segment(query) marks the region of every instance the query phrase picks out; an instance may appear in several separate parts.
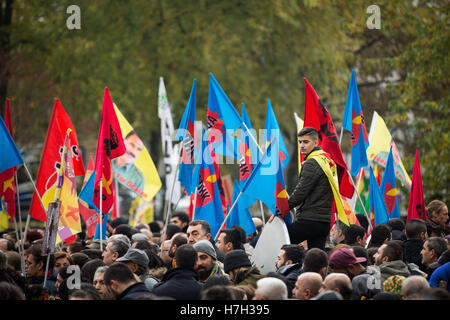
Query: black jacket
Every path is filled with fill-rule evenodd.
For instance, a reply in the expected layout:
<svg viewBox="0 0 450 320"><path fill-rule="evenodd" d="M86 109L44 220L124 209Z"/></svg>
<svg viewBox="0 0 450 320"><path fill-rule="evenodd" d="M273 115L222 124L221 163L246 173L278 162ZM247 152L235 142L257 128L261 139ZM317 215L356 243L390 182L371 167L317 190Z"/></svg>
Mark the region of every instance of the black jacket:
<svg viewBox="0 0 450 320"><path fill-rule="evenodd" d="M413 263L418 266L420 270L424 271L424 267L422 263L422 259L421 250L423 249L423 245L424 241L419 239L409 239L404 242L404 256L407 263Z"/></svg>
<svg viewBox="0 0 450 320"><path fill-rule="evenodd" d="M308 154L302 166L298 182L294 190L289 199L289 209L297 208L296 211L296 219L306 220L330 223L331 221L332 207L334 198L328 178L316 160L309 158L310 154ZM321 150L321 147L315 147L312 151Z"/></svg>
<svg viewBox="0 0 450 320"><path fill-rule="evenodd" d="M196 300L200 299L200 291L203 285L203 284L198 281L198 274L194 269L175 268L168 271L164 276L161 282L157 284L153 287L152 293L158 296L163 297L171 297L177 300Z"/></svg>
<svg viewBox="0 0 450 320"><path fill-rule="evenodd" d="M299 275L301 274L302 266L299 262L294 264L286 265L277 270L277 272L287 278L289 284L287 285L288 293L288 297L291 298L292 296L292 291L295 286L295 284Z"/></svg>
<svg viewBox="0 0 450 320"><path fill-rule="evenodd" d="M137 282L126 289L120 294L117 300L132 300L137 297L140 296L151 293L143 282Z"/></svg>

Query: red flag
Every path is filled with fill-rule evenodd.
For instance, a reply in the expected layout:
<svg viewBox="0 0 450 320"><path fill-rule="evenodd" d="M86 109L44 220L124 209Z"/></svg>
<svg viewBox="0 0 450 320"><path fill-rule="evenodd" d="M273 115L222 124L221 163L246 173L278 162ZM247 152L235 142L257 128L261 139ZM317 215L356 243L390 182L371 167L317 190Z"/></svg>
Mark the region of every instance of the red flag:
<svg viewBox="0 0 450 320"><path fill-rule="evenodd" d="M325 152L329 153L331 157L337 165L337 169L339 182L339 188L340 194L348 198L352 198L354 191L353 185L348 174L348 169L343 157L338 141L336 130L330 115L327 110L327 109L321 102L317 94L305 77L305 100L304 127L312 127L319 131L319 144Z"/></svg>
<svg viewBox="0 0 450 320"><path fill-rule="evenodd" d="M71 150L75 176L81 176L85 174L84 166L82 160L79 148L76 132L72 123L59 100L55 99L52 113L42 154L36 181L36 186L45 206L47 210L49 202L54 201L54 195L56 188L57 176L57 172L61 162L61 154L63 147L67 130L70 128L69 141ZM39 199L35 193L33 193L30 209L30 213L33 218L42 221L46 221L46 216Z"/></svg>
<svg viewBox="0 0 450 320"><path fill-rule="evenodd" d="M102 113L102 120L99 131L96 155L95 170L95 176L93 202L100 209L100 181L102 181L102 213L108 213L112 206L114 201L113 192L113 176L111 163L112 159L120 156L126 152L126 149L119 124L110 95L109 96L108 88L105 88L104 95Z"/></svg>
<svg viewBox="0 0 450 320"><path fill-rule="evenodd" d="M16 166L8 169L0 173L0 199L2 196L7 206L8 210L8 214L10 217L11 222L15 214L15 178ZM12 137L13 137L12 122L11 118L10 105L10 99L6 98L6 107L4 121Z"/></svg>
<svg viewBox="0 0 450 320"><path fill-rule="evenodd" d="M411 188L409 203L407 215L407 223L411 218L416 218L421 219L425 221L427 220L425 205L423 194L422 182L421 178L420 165L418 153L418 150L416 150L414 167L413 172Z"/></svg>
<svg viewBox="0 0 450 320"><path fill-rule="evenodd" d="M78 200L79 206L79 211L82 216L86 226L87 234L89 238L93 237L95 234L96 226L99 221L99 217L95 209L90 209L88 204L80 199ZM90 155L89 160L88 166L86 172L83 184L83 188L84 187L92 173L94 169L94 165L92 155Z"/></svg>

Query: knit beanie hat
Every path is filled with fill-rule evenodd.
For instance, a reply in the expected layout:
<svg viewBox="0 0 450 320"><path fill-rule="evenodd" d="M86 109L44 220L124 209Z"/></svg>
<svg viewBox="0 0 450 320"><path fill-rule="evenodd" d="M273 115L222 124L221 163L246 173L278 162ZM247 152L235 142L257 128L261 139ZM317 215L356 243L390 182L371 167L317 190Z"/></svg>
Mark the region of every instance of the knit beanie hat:
<svg viewBox="0 0 450 320"><path fill-rule="evenodd" d="M231 251L225 255L224 264L224 269L225 273L229 273L228 272L237 268L244 267L251 267L251 263L245 251L241 249L237 249Z"/></svg>
<svg viewBox="0 0 450 320"><path fill-rule="evenodd" d="M201 240L192 245L196 252L203 252L207 254L213 258L215 260L217 260L217 255L215 250L213 246L209 240Z"/></svg>
<svg viewBox="0 0 450 320"><path fill-rule="evenodd" d="M396 275L392 276L391 276L384 281L383 284L383 291L386 292L390 292L398 294L401 294L402 286L403 281L406 279L404 276Z"/></svg>

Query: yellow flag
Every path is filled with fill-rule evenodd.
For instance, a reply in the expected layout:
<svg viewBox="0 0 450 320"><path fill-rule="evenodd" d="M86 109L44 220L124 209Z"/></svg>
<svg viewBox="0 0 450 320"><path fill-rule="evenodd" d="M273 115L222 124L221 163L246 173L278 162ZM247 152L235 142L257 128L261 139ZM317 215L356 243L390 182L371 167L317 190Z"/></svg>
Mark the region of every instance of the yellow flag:
<svg viewBox="0 0 450 320"><path fill-rule="evenodd" d="M151 200L161 188L162 183L154 163L144 144L132 127L119 110L115 104L114 106L118 121L121 129L127 152L113 161L112 166L117 181L143 198L145 201L150 202Z"/></svg>
<svg viewBox="0 0 450 320"><path fill-rule="evenodd" d="M404 167L396 145L384 121L381 116L374 112L369 134L369 146L366 151L368 160L376 163L384 167L386 166L391 144L392 146L394 161L394 169L397 179L410 190L411 188L411 180L405 168Z"/></svg>
<svg viewBox="0 0 450 320"><path fill-rule="evenodd" d="M76 187L76 180L71 151L68 138L70 128L67 133L61 157L61 165L59 175L62 179L62 186L58 181L55 196L61 202L60 207L60 213L58 227L58 233L56 243L60 243L64 240L82 231L81 224Z"/></svg>
<svg viewBox="0 0 450 320"><path fill-rule="evenodd" d="M9 224L9 216L7 211L6 208L3 207L2 203L0 203L0 231L2 231L8 228ZM1 202L1 198L0 200Z"/></svg>
<svg viewBox="0 0 450 320"><path fill-rule="evenodd" d="M308 159L312 158L318 163L326 175L330 183L334 198L339 219L341 221L348 226L349 226L348 218L344 208L344 204L339 191L339 186L337 172L337 166L327 153L322 150L316 150L309 154Z"/></svg>
<svg viewBox="0 0 450 320"><path fill-rule="evenodd" d="M296 112L294 112L295 121L296 121L297 130L297 134L302 130L304 121L298 116ZM300 175L301 167L301 161L300 146L298 142L298 136L297 139L298 159L298 172Z"/></svg>

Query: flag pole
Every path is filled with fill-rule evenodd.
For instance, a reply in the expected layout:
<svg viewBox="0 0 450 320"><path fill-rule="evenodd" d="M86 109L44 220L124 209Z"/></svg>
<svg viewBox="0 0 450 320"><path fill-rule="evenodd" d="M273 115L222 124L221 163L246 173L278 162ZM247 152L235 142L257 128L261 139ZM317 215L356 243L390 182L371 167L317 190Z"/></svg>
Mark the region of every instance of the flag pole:
<svg viewBox="0 0 450 320"><path fill-rule="evenodd" d="M30 172L24 160L23 165L30 180L33 186L34 190L38 197L40 201L42 207L44 211L45 215L47 215L47 211L45 207L42 199L38 191L34 181Z"/></svg>
<svg viewBox="0 0 450 320"><path fill-rule="evenodd" d="M342 139L343 135L343 127L342 125L341 129L339 141L339 146L341 146Z"/></svg>
<svg viewBox="0 0 450 320"><path fill-rule="evenodd" d="M192 220L195 220L195 216L196 206L197 197L198 185L195 189L194 200L193 209Z"/></svg>
<svg viewBox="0 0 450 320"><path fill-rule="evenodd" d="M19 252L21 256L21 269L23 274L25 275L25 267L24 246L24 236L22 233L22 219L21 215L20 198L19 186L18 183L17 170L15 170L15 180L17 196L18 208L19 220L20 234L20 238L17 239L21 242L19 242ZM16 220L14 215L14 221L17 232Z"/></svg>
<svg viewBox="0 0 450 320"><path fill-rule="evenodd" d="M232 206L228 212L222 224L219 229L219 232L222 229L226 222L230 214L234 208L237 203L243 192L241 190L240 192L232 205ZM219 233L218 231L214 239L214 241L216 241L218 237Z"/></svg>
<svg viewBox="0 0 450 320"><path fill-rule="evenodd" d="M247 132L250 136L251 138L257 146L261 154L263 154L264 153L262 149L259 145L252 133L246 125L244 121L242 121L242 123L244 126ZM263 201L259 200L261 215L263 223L263 226L265 223L265 216L262 202Z"/></svg>
<svg viewBox="0 0 450 320"><path fill-rule="evenodd" d="M163 214L166 213L166 216L164 217L165 221L163 231L161 235L160 241L165 237L167 225L168 225L168 219L170 212L170 204L172 200L174 190L176 182L178 179L177 177L180 165L181 159L181 154L183 150L183 148L182 144L181 144L179 149L177 165L172 184L170 195L168 200L166 200L166 203Z"/></svg>
<svg viewBox="0 0 450 320"><path fill-rule="evenodd" d="M353 176L352 178L351 174L347 168L347 172L352 183L355 189L357 196L362 207L364 211L366 217L369 223L370 230L372 231L373 229L370 219L364 205L360 196L357 188L353 180Z"/></svg>

